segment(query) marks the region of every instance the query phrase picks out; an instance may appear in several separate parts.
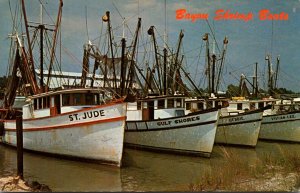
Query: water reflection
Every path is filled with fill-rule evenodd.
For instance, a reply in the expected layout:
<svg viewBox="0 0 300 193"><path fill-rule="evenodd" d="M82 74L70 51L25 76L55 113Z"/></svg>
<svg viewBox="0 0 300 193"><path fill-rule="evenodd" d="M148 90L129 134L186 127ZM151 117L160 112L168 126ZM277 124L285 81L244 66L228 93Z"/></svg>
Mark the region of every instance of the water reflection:
<svg viewBox="0 0 300 193"><path fill-rule="evenodd" d="M261 160L270 155L278 159L282 159L287 153L300 154L300 144L290 144L267 142L260 141L256 148L248 148L215 146L211 158L194 157L178 155L157 153L130 149L125 149L123 156L123 167L120 169L114 167L82 162L59 159L28 153L24 153L24 175L26 179L35 180L48 185L55 191L187 191L190 183L198 183L208 173L215 175L220 174L223 164L227 161L226 156L235 156L247 165L257 163L257 160ZM0 145L0 175L2 176L9 171L16 174L16 150L9 148Z"/></svg>
<svg viewBox="0 0 300 193"><path fill-rule="evenodd" d="M86 163L75 161L66 160L53 158L54 157L48 157L26 152L24 155L24 175L25 179L36 180L41 183L48 185L53 191L121 191L120 169L113 167L90 163ZM9 170L13 169L16 174L16 151L13 149L1 146L0 145L1 152L1 162L3 162L2 169L5 168ZM3 172L4 170L0 171Z"/></svg>

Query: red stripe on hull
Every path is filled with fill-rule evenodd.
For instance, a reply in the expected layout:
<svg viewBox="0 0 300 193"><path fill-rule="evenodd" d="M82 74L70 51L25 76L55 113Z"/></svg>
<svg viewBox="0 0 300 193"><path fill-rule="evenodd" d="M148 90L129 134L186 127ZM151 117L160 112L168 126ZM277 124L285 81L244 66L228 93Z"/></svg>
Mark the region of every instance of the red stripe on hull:
<svg viewBox="0 0 300 193"><path fill-rule="evenodd" d="M65 125L51 126L47 127L33 128L29 128L23 129L23 132L43 131L48 130L61 129L73 127L78 126L83 126L90 125L98 123L102 123L113 122L119 121L126 120L126 116L121 117L113 118L108 119L92 121L89 122L79 123ZM8 128L4 130L7 131L12 131L16 132L16 129L10 129Z"/></svg>

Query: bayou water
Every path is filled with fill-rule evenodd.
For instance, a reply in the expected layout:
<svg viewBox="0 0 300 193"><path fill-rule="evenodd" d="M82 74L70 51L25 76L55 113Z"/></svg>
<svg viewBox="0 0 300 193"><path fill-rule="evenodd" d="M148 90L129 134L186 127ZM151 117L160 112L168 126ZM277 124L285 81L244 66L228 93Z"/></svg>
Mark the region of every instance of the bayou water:
<svg viewBox="0 0 300 193"><path fill-rule="evenodd" d="M255 148L246 148L215 145L211 158L194 157L179 155L157 153L125 148L123 156L123 165L121 169L110 166L101 165L94 163L89 163L55 158L27 152L24 153L24 178L27 180L34 180L47 185L54 191L188 191L190 183L199 183L204 174L209 172L217 176L220 171L214 168L220 168L225 161L224 151L229 151L238 156L242 160L250 165L255 163L257 159L263 159L267 156L271 156L277 159L281 159L287 152L290 153L300 154L300 144L296 144L260 141ZM16 149L0 145L0 177L9 174L16 174Z"/></svg>

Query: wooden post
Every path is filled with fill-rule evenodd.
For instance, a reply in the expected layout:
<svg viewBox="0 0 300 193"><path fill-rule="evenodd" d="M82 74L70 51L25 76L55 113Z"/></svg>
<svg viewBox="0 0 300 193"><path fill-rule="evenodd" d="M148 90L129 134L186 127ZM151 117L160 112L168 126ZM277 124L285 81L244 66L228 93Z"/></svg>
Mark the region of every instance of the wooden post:
<svg viewBox="0 0 300 193"><path fill-rule="evenodd" d="M22 116L22 112L16 112L16 130L17 144L17 174L22 180L23 178L23 131Z"/></svg>

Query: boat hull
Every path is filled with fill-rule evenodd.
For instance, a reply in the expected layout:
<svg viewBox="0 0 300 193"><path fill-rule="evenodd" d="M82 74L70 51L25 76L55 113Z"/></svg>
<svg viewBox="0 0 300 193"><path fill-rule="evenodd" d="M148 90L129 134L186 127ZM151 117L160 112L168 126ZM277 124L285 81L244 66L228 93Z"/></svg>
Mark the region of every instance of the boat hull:
<svg viewBox="0 0 300 193"><path fill-rule="evenodd" d="M23 120L23 148L29 150L39 152L83 159L95 160L104 163L119 166L121 166L121 162L123 150L124 134L124 130L126 118L126 103L120 103L111 105L99 106L78 111L64 114L52 117L29 119ZM16 124L15 120L4 120L5 133L3 137L2 142L9 145L16 146Z"/></svg>
<svg viewBox="0 0 300 193"><path fill-rule="evenodd" d="M254 111L256 112L244 113L238 115L230 116L224 116L219 118L215 142L218 143L232 145L238 145L255 147L257 143L260 130L261 123L263 112L261 111Z"/></svg>
<svg viewBox="0 0 300 193"><path fill-rule="evenodd" d="M273 115L263 116L261 128L259 136L259 139L274 140L284 141L291 142L300 142L300 113L299 111L297 112L290 113L279 115Z"/></svg>
<svg viewBox="0 0 300 193"><path fill-rule="evenodd" d="M201 155L206 157L210 157L213 147L216 132L217 122L219 116L219 112L216 108L212 110L203 112L199 112L184 116L162 119L151 121L126 121L125 138L125 145L127 146L163 151L197 155Z"/></svg>

